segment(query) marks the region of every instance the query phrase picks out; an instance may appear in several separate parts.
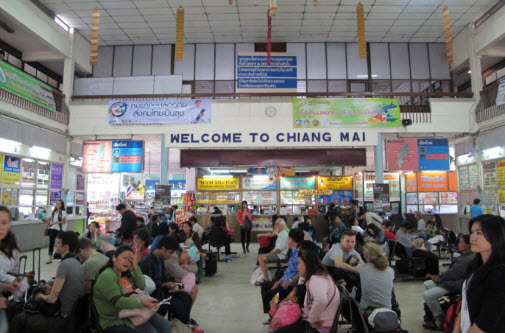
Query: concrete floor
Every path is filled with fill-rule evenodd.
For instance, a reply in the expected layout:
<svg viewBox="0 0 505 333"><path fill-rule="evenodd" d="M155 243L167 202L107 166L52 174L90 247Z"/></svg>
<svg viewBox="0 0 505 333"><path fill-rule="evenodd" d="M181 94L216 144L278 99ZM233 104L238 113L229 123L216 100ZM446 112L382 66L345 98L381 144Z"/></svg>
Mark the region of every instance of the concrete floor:
<svg viewBox="0 0 505 333"><path fill-rule="evenodd" d="M206 333L267 333L266 326L260 325L267 317L262 311L260 291L259 287L249 285L249 280L255 266L258 244L251 244L251 254L242 255L240 243L232 244L232 251L238 251L241 256L232 263L218 262L218 273L212 277L204 277L199 286L199 294L192 312L192 316ZM422 328L423 318L423 303L422 294L424 289L422 281L412 281L408 282L395 282L395 290L402 312L402 327L412 333L420 333L431 332ZM47 249L43 249L41 261L41 275L43 279L50 279L55 276L58 260L47 266ZM27 270L31 270L32 264L32 252L27 252L28 259ZM346 332L348 328L342 327L339 332Z"/></svg>

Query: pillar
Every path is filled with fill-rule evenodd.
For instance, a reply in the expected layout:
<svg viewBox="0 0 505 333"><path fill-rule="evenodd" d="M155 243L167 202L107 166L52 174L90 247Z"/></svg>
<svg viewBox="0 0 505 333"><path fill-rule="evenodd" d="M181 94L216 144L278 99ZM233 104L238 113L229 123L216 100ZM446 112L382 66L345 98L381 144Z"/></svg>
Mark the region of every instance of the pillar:
<svg viewBox="0 0 505 333"><path fill-rule="evenodd" d="M168 185L169 165L169 148L166 147L166 134L162 134L161 143L161 147L160 176L160 181L161 185Z"/></svg>
<svg viewBox="0 0 505 333"><path fill-rule="evenodd" d="M381 133L377 133L378 138L378 142L376 147L375 148L375 169L376 183L383 183L383 146L382 135Z"/></svg>

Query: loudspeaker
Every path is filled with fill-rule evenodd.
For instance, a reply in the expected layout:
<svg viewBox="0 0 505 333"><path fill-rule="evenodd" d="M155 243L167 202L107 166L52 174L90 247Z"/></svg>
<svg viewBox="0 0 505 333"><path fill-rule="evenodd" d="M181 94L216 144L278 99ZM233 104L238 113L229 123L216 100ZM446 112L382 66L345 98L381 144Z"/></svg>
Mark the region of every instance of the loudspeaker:
<svg viewBox="0 0 505 333"><path fill-rule="evenodd" d="M404 126L404 127L412 125L412 120L410 119L403 119L402 122L402 126Z"/></svg>

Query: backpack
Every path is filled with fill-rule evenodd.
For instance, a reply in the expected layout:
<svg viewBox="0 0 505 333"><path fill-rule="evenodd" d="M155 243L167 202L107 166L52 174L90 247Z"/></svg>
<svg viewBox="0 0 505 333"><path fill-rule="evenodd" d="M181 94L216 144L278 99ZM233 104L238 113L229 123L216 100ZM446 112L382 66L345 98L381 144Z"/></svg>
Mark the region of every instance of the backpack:
<svg viewBox="0 0 505 333"><path fill-rule="evenodd" d="M444 330L445 333L452 333L458 316L460 312L461 308L461 298L458 298L448 309L446 314L446 318L445 322L443 326Z"/></svg>

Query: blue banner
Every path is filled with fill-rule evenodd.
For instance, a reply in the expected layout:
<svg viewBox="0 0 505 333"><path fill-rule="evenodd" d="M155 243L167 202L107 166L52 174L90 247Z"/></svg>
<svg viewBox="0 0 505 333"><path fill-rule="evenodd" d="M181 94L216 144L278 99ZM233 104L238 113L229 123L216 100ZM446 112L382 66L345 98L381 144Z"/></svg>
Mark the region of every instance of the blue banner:
<svg viewBox="0 0 505 333"><path fill-rule="evenodd" d="M448 141L447 139L418 139L418 152L419 170L439 170L441 171L450 169L450 159Z"/></svg>
<svg viewBox="0 0 505 333"><path fill-rule="evenodd" d="M108 119L109 124L116 125L149 124L164 124L171 123L186 124L211 123L211 99L200 99L196 100L186 99L184 100L159 100L137 101L109 100Z"/></svg>
<svg viewBox="0 0 505 333"><path fill-rule="evenodd" d="M319 195L318 198L318 204L325 205L332 204L330 203L341 204L349 204L353 197L353 191L351 190L335 190L331 196L329 195Z"/></svg>
<svg viewBox="0 0 505 333"><path fill-rule="evenodd" d="M143 168L143 141L112 141L112 153L111 172L115 173L120 172L142 172Z"/></svg>
<svg viewBox="0 0 505 333"><path fill-rule="evenodd" d="M160 184L160 180L148 179L145 181L145 185L146 191L153 192L155 191L155 188L158 183L158 185Z"/></svg>
<svg viewBox="0 0 505 333"><path fill-rule="evenodd" d="M186 189L186 180L169 180L168 182L171 186L171 190L174 191L174 190L185 191Z"/></svg>

